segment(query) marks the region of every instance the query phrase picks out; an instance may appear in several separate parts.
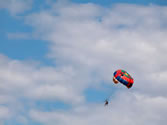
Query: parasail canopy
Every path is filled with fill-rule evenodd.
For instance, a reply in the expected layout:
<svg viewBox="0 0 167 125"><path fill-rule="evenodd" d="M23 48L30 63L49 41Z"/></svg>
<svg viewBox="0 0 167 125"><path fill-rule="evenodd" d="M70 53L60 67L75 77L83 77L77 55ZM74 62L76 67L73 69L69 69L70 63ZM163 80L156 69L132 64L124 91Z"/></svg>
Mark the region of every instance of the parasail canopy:
<svg viewBox="0 0 167 125"><path fill-rule="evenodd" d="M113 75L113 82L116 84L120 82L121 83L127 87L127 88L131 88L134 82L133 78L130 76L130 74L123 70L119 69L120 70L116 70Z"/></svg>

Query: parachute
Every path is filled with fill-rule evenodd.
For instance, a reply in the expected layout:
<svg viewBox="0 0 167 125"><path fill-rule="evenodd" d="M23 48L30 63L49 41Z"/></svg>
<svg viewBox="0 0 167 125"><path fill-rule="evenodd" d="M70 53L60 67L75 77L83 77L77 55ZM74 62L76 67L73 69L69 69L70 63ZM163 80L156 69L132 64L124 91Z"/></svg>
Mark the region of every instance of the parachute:
<svg viewBox="0 0 167 125"><path fill-rule="evenodd" d="M134 81L130 74L125 71L126 70L118 69L120 70L116 70L113 75L113 82L116 84L120 83L126 86L128 89L131 88L134 82ZM107 106L109 104L109 100L110 96L105 100L105 102L104 106Z"/></svg>
<svg viewBox="0 0 167 125"><path fill-rule="evenodd" d="M113 75L113 82L116 84L120 82L121 83L127 87L127 88L131 88L134 82L133 78L130 76L130 74L123 70L119 69L120 70L116 70Z"/></svg>

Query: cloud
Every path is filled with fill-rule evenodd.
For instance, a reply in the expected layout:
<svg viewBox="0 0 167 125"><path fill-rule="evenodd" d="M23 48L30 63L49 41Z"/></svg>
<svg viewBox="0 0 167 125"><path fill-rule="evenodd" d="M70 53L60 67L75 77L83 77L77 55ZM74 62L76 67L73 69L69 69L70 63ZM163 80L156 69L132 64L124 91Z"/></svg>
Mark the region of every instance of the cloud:
<svg viewBox="0 0 167 125"><path fill-rule="evenodd" d="M85 88L89 85L83 84L86 81L82 82L79 83L80 79L73 68L69 67L64 67L64 69L62 69L51 67L42 67L35 63L30 63L26 61L12 60L7 57L3 55L0 55L0 83L1 81L0 88L0 105L2 105L0 109L2 109L0 113L0 118L2 118L2 121L8 118L8 120L13 118L19 121L21 121L25 122L28 120L26 115L29 108L36 107L37 103L41 101L42 102L53 102L51 103L61 102L68 105L76 105L84 103L85 99L83 95L84 88ZM23 115L24 116L20 117L22 113ZM10 117L6 117L9 115L10 113Z"/></svg>
<svg viewBox="0 0 167 125"><path fill-rule="evenodd" d="M156 6L147 6L123 4L114 5L110 8L104 8L95 4L76 4L68 2L58 2L52 4L51 8L35 13L30 14L25 17L25 23L32 26L39 39L48 41L49 45L49 50L48 55L55 63L55 67L51 66L42 66L39 64L30 64L29 62L10 59L2 55L0 57L0 104L7 105L7 109L3 110L7 115L10 108L12 116L20 116L16 119L26 123L29 118L38 122L51 125L56 123L59 125L65 125L70 123L77 124L105 124L138 124L151 124L155 125L160 124L162 125L166 123L165 115L167 111L166 107L167 99L166 91L167 85L165 81L167 61L166 57L167 45L165 41L166 37L166 21L167 23L166 7ZM119 84L116 86L120 87L120 91L117 91L109 107L104 107L100 104L89 104L85 98L84 91L91 86L95 88L101 84L100 88L104 88L102 85L110 83L112 87L112 73L119 68L127 70L134 78L135 82L133 88L129 90ZM65 104L72 105L71 109L60 111L54 110L48 111L37 109L34 103L41 101L52 101L57 102L61 101ZM12 38L18 35L15 33ZM26 114L21 117L21 113ZM113 90L116 88L113 85Z"/></svg>
<svg viewBox="0 0 167 125"><path fill-rule="evenodd" d="M21 14L30 9L31 9L32 5L32 0L23 0L25 1L19 0L1 0L0 3L0 9L6 9L11 13L9 14L14 15Z"/></svg>
<svg viewBox="0 0 167 125"><path fill-rule="evenodd" d="M124 4L120 4L114 5L110 8L105 8L92 4L77 4L69 3L68 5L56 4L49 10L33 14L26 17L26 23L32 25L36 30L40 38L49 41L50 45L50 51L48 55L51 58L55 60L57 66L71 65L82 72L88 72L93 74L97 78L106 82L111 82L112 80L111 74L117 69L120 68L124 69L130 72L135 80L135 88L148 94L156 93L156 94L160 95L165 93L166 84L157 84L151 79L154 74L166 71L166 66L167 62L166 55L166 50L167 46L165 41L166 37L167 16L165 12L166 7L151 5L147 6Z"/></svg>
<svg viewBox="0 0 167 125"><path fill-rule="evenodd" d="M86 125L84 124L90 125L95 124L100 125L104 123L107 125L113 124L126 125L131 125L135 124L138 125L142 124L144 125L151 124L156 125L160 123L164 125L166 124L166 120L165 115L167 112L166 103L167 105L167 98L157 97L150 97L143 95L138 95L137 93L133 93L129 92L127 96L127 92L121 92L116 94L119 95L114 99L113 99L111 104L109 104L109 107L103 107L102 105L96 104L90 104L82 106L75 107L75 108L68 112L63 111L57 112L44 112L36 110L34 110L30 111L30 116L35 120L42 124L46 124L51 125L53 124L66 125L70 123L74 125L80 124L81 125Z"/></svg>
<svg viewBox="0 0 167 125"><path fill-rule="evenodd" d="M40 67L38 70L37 66L16 60L11 60L1 55L0 60L1 60L0 67L1 67L0 72L0 79L2 84L1 84L0 88L2 93L6 94L10 94L10 96L16 95L14 96L19 97L22 92L22 96L27 98L34 99L32 98L39 99L44 99L48 100L49 99L54 100L58 99L61 101L65 101L71 103L71 101L75 103L75 102L78 103L83 100L82 96L81 96L79 91L83 90L83 89L78 83L77 75L73 69L69 67L70 68L67 67L63 69L58 69L51 67ZM78 88L74 88L71 86L75 85L79 87Z"/></svg>
<svg viewBox="0 0 167 125"><path fill-rule="evenodd" d="M29 39L33 37L29 34L27 33L19 32L17 33L8 33L7 35L8 39Z"/></svg>
<svg viewBox="0 0 167 125"><path fill-rule="evenodd" d="M0 120L8 118L10 116L10 112L8 108L4 106L0 106Z"/></svg>

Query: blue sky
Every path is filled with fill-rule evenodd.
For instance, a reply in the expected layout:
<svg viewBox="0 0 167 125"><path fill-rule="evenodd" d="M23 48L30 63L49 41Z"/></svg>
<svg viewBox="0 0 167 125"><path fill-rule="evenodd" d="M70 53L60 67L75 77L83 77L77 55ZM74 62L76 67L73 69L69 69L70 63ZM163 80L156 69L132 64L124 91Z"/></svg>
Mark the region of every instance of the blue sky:
<svg viewBox="0 0 167 125"><path fill-rule="evenodd" d="M106 124L115 124L120 125L139 124L146 125L150 124L159 125L166 125L167 101L167 96L166 92L167 86L166 82L167 68L167 62L166 55L167 51L166 36L167 31L166 27L167 23L167 2L164 0L71 0L43 0L39 1L27 0L2 0L0 3L0 15L1 19L0 24L0 125L44 125L66 125L70 122L74 125L90 125L95 124L100 125L106 121ZM134 78L135 84L130 90L120 84L113 84L112 79L113 72L118 69L126 69ZM105 98L110 98L110 103L108 107L103 107Z"/></svg>

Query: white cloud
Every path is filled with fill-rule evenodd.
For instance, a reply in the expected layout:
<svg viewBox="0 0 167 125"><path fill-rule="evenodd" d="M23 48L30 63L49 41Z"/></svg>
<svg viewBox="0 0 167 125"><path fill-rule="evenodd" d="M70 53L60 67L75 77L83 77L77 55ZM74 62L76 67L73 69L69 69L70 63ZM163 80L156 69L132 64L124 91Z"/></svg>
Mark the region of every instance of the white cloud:
<svg viewBox="0 0 167 125"><path fill-rule="evenodd" d="M73 106L81 104L85 102L85 98L83 92L89 85L89 80L83 76L77 71L70 67L59 68L49 67L41 67L37 64L30 64L27 62L15 60L12 60L0 54L0 105L4 105L7 107L2 107L1 113L0 111L0 116L2 123L7 119L16 119L17 122L25 123L29 123L29 119L27 115L29 109L36 107L36 103L39 101L44 102L53 102L51 103L62 102L67 105L71 105ZM47 110L47 107L43 107L45 109ZM7 116L10 114L10 117Z"/></svg>
<svg viewBox="0 0 167 125"><path fill-rule="evenodd" d="M44 11L27 16L26 22L36 28L36 32L39 33L39 38L50 41L50 51L49 56L55 60L56 64L60 66L71 65L83 72L96 73L98 79L111 82L112 78L112 73L118 68L123 68L131 73L135 80L135 84L134 88L144 91L148 94L153 92L157 94L165 93L166 84L161 84L161 86L152 83L152 79L148 79L156 72L161 72L163 68L166 72L166 66L167 62L166 55L166 38L167 29L166 31L167 22L166 7L156 6L147 6L123 4L115 5L108 9L97 6L94 4L69 4L67 5L55 4L51 10Z"/></svg>
<svg viewBox="0 0 167 125"><path fill-rule="evenodd" d="M28 109L34 107L38 101L43 101L47 102L50 101L54 103L58 102L62 102L68 105L77 105L83 103L85 98L84 98L83 94L84 88L85 88L89 85L85 84L82 84L87 80L82 80L81 82L79 81L83 78L80 78L73 68L67 67L65 67L62 69L50 67L41 67L37 64L29 63L24 61L12 60L0 54L0 105L3 105L7 107L2 107L2 110L0 110L0 115L1 121L3 121L8 118L13 118L21 122L27 123L27 118L26 114ZM21 117L20 117L22 113L25 114ZM10 114L11 117L6 117Z"/></svg>
<svg viewBox="0 0 167 125"><path fill-rule="evenodd" d="M10 117L10 112L8 108L9 107L1 106L0 107L0 121L3 119L8 119L6 118Z"/></svg>
<svg viewBox="0 0 167 125"><path fill-rule="evenodd" d="M6 9L13 15L21 14L25 12L24 11L31 9L32 5L32 0L23 0L25 1L21 0L0 0L0 9Z"/></svg>
<svg viewBox="0 0 167 125"><path fill-rule="evenodd" d="M32 98L39 99L49 99L54 100L58 99L58 100L67 102L72 104L72 102L81 103L79 102L83 101L83 97L81 95L80 91L84 91L83 90L87 85L84 87L78 83L80 79L77 78L77 75L73 69L67 67L63 69L58 69L51 67L42 67L38 69L37 66L31 65L24 62L19 61L15 60L11 60L1 55L0 60L1 60L0 67L0 77L1 83L0 88L2 93L10 94L10 96L14 96L18 97L22 96L27 98L34 99ZM75 85L77 88L72 87ZM22 95L19 94L22 93ZM2 98L4 97L3 95Z"/></svg>
<svg viewBox="0 0 167 125"><path fill-rule="evenodd" d="M33 119L42 123L51 125L54 124L65 125L70 123L75 125L76 124L113 124L125 125L128 124L132 125L137 124L137 125L144 124L142 125L151 124L156 125L160 124L165 125L166 121L165 114L167 113L166 104L166 91L167 85L165 82L166 66L167 62L166 55L166 26L167 16L165 12L166 7L154 6L146 6L119 4L107 9L91 4L78 5L76 4L69 4L67 5L55 5L52 10L34 14L27 17L26 22L36 28L36 32L39 33L40 38L50 41L50 51L49 56L54 59L57 65L62 67L68 65L70 65L81 72L95 75L91 79L105 80L103 81L112 83L112 74L116 68L122 68L130 72L134 78L135 82L132 89L132 93L124 92L122 94L116 93L118 94L112 102L113 103L111 109L105 109L100 105L85 105L81 107L81 111L76 111L75 107L70 111L56 112L44 112L33 109L30 113L30 115ZM135 91L139 94L134 93Z"/></svg>
<svg viewBox="0 0 167 125"><path fill-rule="evenodd" d="M117 93L119 95L114 99L113 99L111 104L109 104L109 107L103 107L102 105L92 104L76 107L72 110L67 112L63 111L57 112L44 112L36 110L34 110L30 111L30 116L35 120L43 124L54 125L52 124L64 125L71 124L76 125L78 124L83 125L87 124L88 125L97 124L95 125L100 125L105 123L107 125L113 124L114 125L118 124L121 125L134 125L132 124L140 125L144 125L151 124L156 125L160 123L164 125L166 124L166 120L165 115L167 112L166 103L167 105L167 98L157 97L150 97L143 95L139 95L135 93L132 93L123 92L119 93L121 94Z"/></svg>
<svg viewBox="0 0 167 125"><path fill-rule="evenodd" d="M153 6L145 6L122 4L115 5L110 8L99 7L94 4L79 4L67 3L63 4L58 2L52 5L51 9L44 10L38 13L31 14L25 18L27 24L32 25L38 35L39 39L43 39L49 42L49 51L48 56L55 61L56 67L42 67L38 65L31 64L21 61L8 59L8 58L0 55L0 90L1 94L0 99L0 104L9 104L10 101L16 106L13 111L17 112L26 110L25 105L18 101L22 98L32 101L43 100L47 101L50 100L62 101L68 104L81 104L79 105L73 105L72 109L63 111L58 111L46 112L30 107L30 117L35 120L45 124L51 125L56 123L59 125L65 125L70 123L75 124L104 124L124 125L128 124L146 125L150 124L155 125L165 125L166 121L165 114L167 113L166 104L167 104L166 93L167 84L165 82L166 69L167 63L166 55L167 51L166 36L167 31L166 28L167 17L166 12L167 7ZM104 83L112 83L112 74L117 68L122 68L128 71L134 78L135 82L132 89L122 92L117 92L110 107L104 107L98 104L84 104L84 98L83 91L90 86L97 87L102 80L104 85ZM24 116L17 118L24 122L28 121ZM12 100L15 97L16 101Z"/></svg>
<svg viewBox="0 0 167 125"><path fill-rule="evenodd" d="M28 33L19 32L17 33L8 33L7 35L8 39L29 39L33 37Z"/></svg>

